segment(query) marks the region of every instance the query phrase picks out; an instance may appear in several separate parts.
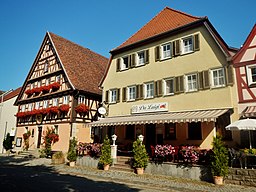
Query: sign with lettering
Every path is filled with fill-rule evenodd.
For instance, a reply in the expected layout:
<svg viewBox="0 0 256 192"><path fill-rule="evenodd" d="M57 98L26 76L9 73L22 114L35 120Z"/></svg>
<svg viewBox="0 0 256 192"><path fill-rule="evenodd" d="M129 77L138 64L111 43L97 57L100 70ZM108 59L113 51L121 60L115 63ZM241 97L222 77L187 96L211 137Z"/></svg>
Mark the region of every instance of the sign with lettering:
<svg viewBox="0 0 256 192"><path fill-rule="evenodd" d="M155 112L161 112L168 111L168 104L167 102L163 102L161 103L154 103L148 104L136 105L132 106L131 111L132 114L140 113Z"/></svg>

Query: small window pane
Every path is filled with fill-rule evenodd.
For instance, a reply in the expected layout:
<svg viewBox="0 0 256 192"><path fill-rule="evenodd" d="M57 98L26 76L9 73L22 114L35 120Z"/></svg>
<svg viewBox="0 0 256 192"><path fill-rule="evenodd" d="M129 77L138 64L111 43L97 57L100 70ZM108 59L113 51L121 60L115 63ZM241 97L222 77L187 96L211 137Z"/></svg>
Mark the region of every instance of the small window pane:
<svg viewBox="0 0 256 192"><path fill-rule="evenodd" d="M173 83L174 83L173 79L168 79L166 80L165 81L165 95L171 94L174 93L174 87Z"/></svg>
<svg viewBox="0 0 256 192"><path fill-rule="evenodd" d="M136 96L136 87L134 86L130 87L128 87L128 100L135 100Z"/></svg>
<svg viewBox="0 0 256 192"><path fill-rule="evenodd" d="M141 52L139 52L138 55L138 65L142 65L145 64L145 52L143 51Z"/></svg>
<svg viewBox="0 0 256 192"><path fill-rule="evenodd" d="M149 83L145 85L145 90L146 88L145 94L146 92L145 98L152 98L154 94L154 90L153 83Z"/></svg>

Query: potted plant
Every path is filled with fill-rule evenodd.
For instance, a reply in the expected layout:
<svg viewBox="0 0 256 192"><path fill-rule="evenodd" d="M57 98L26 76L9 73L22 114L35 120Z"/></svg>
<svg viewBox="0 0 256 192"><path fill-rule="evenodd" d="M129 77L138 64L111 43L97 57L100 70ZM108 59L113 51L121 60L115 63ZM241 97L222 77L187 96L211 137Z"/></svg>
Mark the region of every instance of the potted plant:
<svg viewBox="0 0 256 192"><path fill-rule="evenodd" d="M110 165L112 164L111 151L111 147L109 138L106 135L106 139L105 137L101 150L101 154L99 162L102 166L103 165L104 170L108 170Z"/></svg>
<svg viewBox="0 0 256 192"><path fill-rule="evenodd" d="M8 154L9 154L12 148L12 140L10 136L10 133L7 133L7 135L3 142L3 146L7 153Z"/></svg>
<svg viewBox="0 0 256 192"><path fill-rule="evenodd" d="M75 164L77 157L76 147L77 145L77 141L74 136L71 141L70 139L70 141L69 150L67 156L68 161L69 159L69 165L71 166L75 166Z"/></svg>
<svg viewBox="0 0 256 192"><path fill-rule="evenodd" d="M57 151L59 152L55 152L52 156L52 164L63 164L65 161L64 155L62 151Z"/></svg>
<svg viewBox="0 0 256 192"><path fill-rule="evenodd" d="M78 105L75 107L76 114L77 113L81 116L85 116L89 111L89 107L82 103Z"/></svg>
<svg viewBox="0 0 256 192"><path fill-rule="evenodd" d="M228 175L228 167L228 151L224 144L223 140L222 142L222 138L218 133L213 139L212 146L213 146L212 150L211 161L210 165L212 174L213 176L214 183L219 185L223 184L223 178Z"/></svg>
<svg viewBox="0 0 256 192"><path fill-rule="evenodd" d="M147 167L149 159L145 146L138 138L137 140L133 142L133 151L132 149L133 155L133 167L136 168L137 174L143 174L145 168Z"/></svg>

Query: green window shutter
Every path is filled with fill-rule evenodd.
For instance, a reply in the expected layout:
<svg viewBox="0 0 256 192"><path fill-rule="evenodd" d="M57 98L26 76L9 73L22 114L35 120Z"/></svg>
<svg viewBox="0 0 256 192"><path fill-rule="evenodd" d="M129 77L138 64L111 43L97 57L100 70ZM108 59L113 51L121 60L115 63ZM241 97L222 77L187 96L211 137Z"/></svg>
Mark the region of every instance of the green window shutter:
<svg viewBox="0 0 256 192"><path fill-rule="evenodd" d="M194 51L199 51L200 49L200 43L199 38L199 34L195 34L197 35L194 35Z"/></svg>
<svg viewBox="0 0 256 192"><path fill-rule="evenodd" d="M180 92L184 92L184 76L180 76L179 79Z"/></svg>
<svg viewBox="0 0 256 192"><path fill-rule="evenodd" d="M226 75L227 79L226 77L227 81L226 79L227 85L233 85L234 82L233 77L234 79L233 74L233 66L232 65L228 65L226 68Z"/></svg>
<svg viewBox="0 0 256 192"><path fill-rule="evenodd" d="M177 56L180 55L180 40L176 40L175 43L175 53L174 51L175 54L173 55Z"/></svg>
<svg viewBox="0 0 256 192"><path fill-rule="evenodd" d="M131 62L130 66L131 68L135 67L136 63L136 56L137 55L133 54L131 56Z"/></svg>
<svg viewBox="0 0 256 192"><path fill-rule="evenodd" d="M145 52L145 64L148 64L149 62L149 52L148 48Z"/></svg>
<svg viewBox="0 0 256 192"><path fill-rule="evenodd" d="M163 94L162 91L163 93L162 88L162 80L158 80L157 82L158 94L159 97L163 95Z"/></svg>
<svg viewBox="0 0 256 192"><path fill-rule="evenodd" d="M105 94L105 102L108 103L109 101L109 91L106 91Z"/></svg>
<svg viewBox="0 0 256 192"><path fill-rule="evenodd" d="M210 88L209 75L209 71L207 70L205 71L203 71L203 79L204 79L203 83L204 81L203 85L204 89L206 89Z"/></svg>
<svg viewBox="0 0 256 192"><path fill-rule="evenodd" d="M154 96L157 97L158 97L158 82L156 80L154 83Z"/></svg>
<svg viewBox="0 0 256 192"><path fill-rule="evenodd" d="M204 88L203 85L203 72L199 72L198 75L198 89L201 90Z"/></svg>
<svg viewBox="0 0 256 192"><path fill-rule="evenodd" d="M175 83L174 82L175 86L175 91L174 91L177 95L180 91L179 81L179 77L175 77L174 79Z"/></svg>
<svg viewBox="0 0 256 192"><path fill-rule="evenodd" d="M122 101L125 102L126 100L126 89L128 88L124 87L122 93Z"/></svg>
<svg viewBox="0 0 256 192"><path fill-rule="evenodd" d="M119 57L116 61L116 70L117 72L120 71L120 59Z"/></svg>
<svg viewBox="0 0 256 192"><path fill-rule="evenodd" d="M156 47L155 48L155 61L159 61L160 59L160 47L158 46Z"/></svg>
<svg viewBox="0 0 256 192"><path fill-rule="evenodd" d="M120 102L120 89L117 89L117 96L116 101L117 103Z"/></svg>
<svg viewBox="0 0 256 192"><path fill-rule="evenodd" d="M138 85L136 85L136 100L140 99L140 86Z"/></svg>
<svg viewBox="0 0 256 192"><path fill-rule="evenodd" d="M144 85L142 83L140 86L140 99L143 99L144 97Z"/></svg>

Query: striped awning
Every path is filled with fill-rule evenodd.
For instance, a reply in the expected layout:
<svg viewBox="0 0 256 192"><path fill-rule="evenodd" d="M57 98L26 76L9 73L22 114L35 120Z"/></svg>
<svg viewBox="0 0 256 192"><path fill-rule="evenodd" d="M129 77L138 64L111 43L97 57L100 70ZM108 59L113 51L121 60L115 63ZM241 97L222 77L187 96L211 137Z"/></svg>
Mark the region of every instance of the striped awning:
<svg viewBox="0 0 256 192"><path fill-rule="evenodd" d="M192 122L209 122L213 121L215 122L217 118L227 112L230 109L210 109L208 110L187 111L179 112L172 112L166 113L150 114L136 115L124 116L120 116L103 118L97 121L90 123L89 122L89 126L94 127L103 126L120 125L141 124L148 124L171 123Z"/></svg>
<svg viewBox="0 0 256 192"><path fill-rule="evenodd" d="M256 117L256 106L247 106L242 113L242 116L245 117Z"/></svg>

